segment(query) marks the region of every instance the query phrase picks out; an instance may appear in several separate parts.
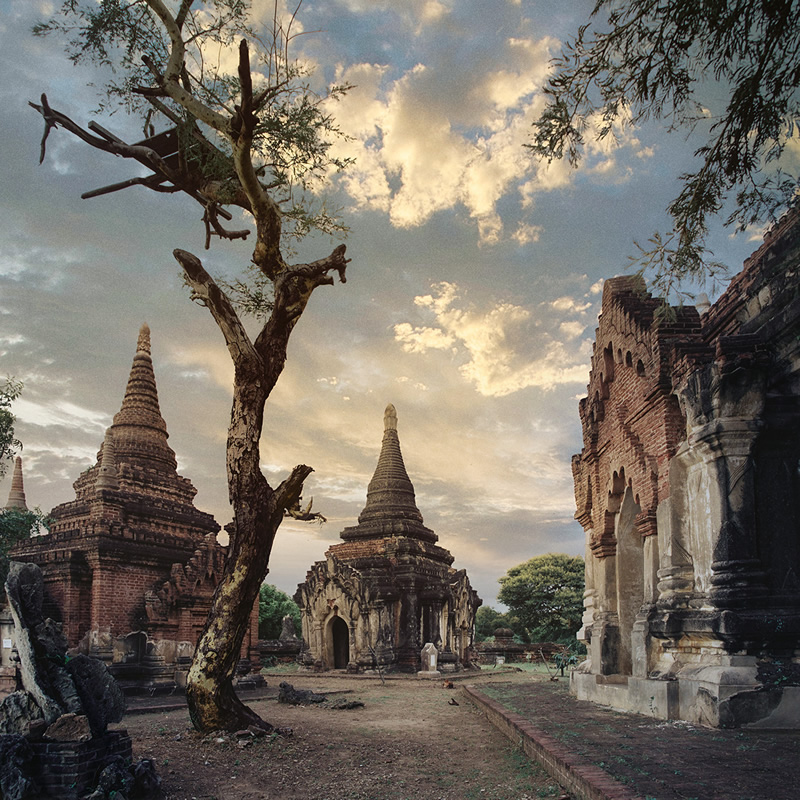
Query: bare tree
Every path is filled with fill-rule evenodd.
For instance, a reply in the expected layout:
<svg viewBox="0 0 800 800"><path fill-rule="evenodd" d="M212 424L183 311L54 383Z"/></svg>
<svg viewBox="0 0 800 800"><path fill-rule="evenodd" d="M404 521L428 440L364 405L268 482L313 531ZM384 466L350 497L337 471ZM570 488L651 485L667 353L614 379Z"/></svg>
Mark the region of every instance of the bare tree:
<svg viewBox="0 0 800 800"><path fill-rule="evenodd" d="M60 126L100 150L137 161L151 169L151 174L86 193L91 197L137 184L158 192L186 192L202 206L207 238L239 239L248 237L250 229L228 230L229 206L252 214L255 242L248 276L229 284L213 278L195 254L174 250L194 300L208 309L223 335L234 366L233 400L227 443L227 478L233 514L227 562L188 676L187 694L192 722L198 730L236 729L249 724L271 727L237 698L231 681L259 588L266 574L275 534L286 512L297 512L304 481L313 469L299 464L279 486L271 487L260 468L260 448L265 404L284 367L289 337L316 287L333 284L335 273L345 283L345 245L338 245L328 256L306 264L288 264L283 255L287 236L300 237L313 228L332 233L343 227L308 191L327 171L347 166L330 155L328 147L338 132L322 101L348 89L334 86L323 97L311 91L302 66L288 58L294 15L282 24L277 7L266 39L248 22L248 4L237 0L221 0L197 9L193 0L109 0L83 4L69 0L51 20L36 27L35 33L67 35L72 59L114 66L122 78L108 85L107 102L122 102L145 116L145 140L131 145L93 122L85 129L51 107L45 95L35 107L45 120L42 159L50 130ZM238 41L238 70L232 76L208 60L212 48L231 48ZM259 314L261 327L254 339L249 336L239 315L242 310ZM166 119L171 128L156 135L152 123Z"/></svg>

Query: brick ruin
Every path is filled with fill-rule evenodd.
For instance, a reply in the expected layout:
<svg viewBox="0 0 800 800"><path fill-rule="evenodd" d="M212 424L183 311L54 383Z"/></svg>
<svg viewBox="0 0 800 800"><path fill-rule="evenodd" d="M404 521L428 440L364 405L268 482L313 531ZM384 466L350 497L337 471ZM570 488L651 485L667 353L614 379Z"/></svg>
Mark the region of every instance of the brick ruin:
<svg viewBox="0 0 800 800"><path fill-rule="evenodd" d="M182 685L224 563L226 548L217 542L219 526L211 515L194 508L195 486L178 474L175 452L169 447L167 427L160 411L150 348L150 330L145 324L141 330L123 402L104 438L96 464L81 474L74 484L76 498L51 510L51 533L19 543L11 553L15 560L37 563L44 575L46 615L61 623L70 647L103 660L123 686L157 689ZM241 653L240 674L260 667L257 645L258 612L255 606Z"/></svg>
<svg viewBox="0 0 800 800"><path fill-rule="evenodd" d="M636 277L618 277L605 283L587 397L579 403L584 447L572 460L578 519L586 533L586 587L583 626L577 637L587 643L589 656L572 677L572 689L580 698L657 717L717 726L800 727L800 315L800 216L792 212L776 226L711 308L679 307L669 316L658 315L661 301L650 296Z"/></svg>
<svg viewBox="0 0 800 800"><path fill-rule="evenodd" d="M325 554L326 560L314 563L294 597L301 609L305 648L302 662L317 669L345 669L356 671L378 667L411 673L431 665L420 660L426 644L436 646L439 672L454 671L472 666L475 613L481 603L464 570L454 570L451 552L437 545L438 536L424 524L400 449L395 408L390 404L385 411L383 442L376 469L368 487L366 504L356 524L341 531L342 543L331 546Z"/></svg>

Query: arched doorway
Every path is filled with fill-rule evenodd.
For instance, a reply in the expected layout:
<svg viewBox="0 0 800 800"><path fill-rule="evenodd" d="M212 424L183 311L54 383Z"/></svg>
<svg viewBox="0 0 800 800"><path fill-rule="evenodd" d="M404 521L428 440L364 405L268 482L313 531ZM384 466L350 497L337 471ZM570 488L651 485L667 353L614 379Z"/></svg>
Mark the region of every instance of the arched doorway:
<svg viewBox="0 0 800 800"><path fill-rule="evenodd" d="M346 668L349 662L349 629L347 623L337 616L333 618L331 625L331 631L333 643L334 668L338 669L342 669Z"/></svg>

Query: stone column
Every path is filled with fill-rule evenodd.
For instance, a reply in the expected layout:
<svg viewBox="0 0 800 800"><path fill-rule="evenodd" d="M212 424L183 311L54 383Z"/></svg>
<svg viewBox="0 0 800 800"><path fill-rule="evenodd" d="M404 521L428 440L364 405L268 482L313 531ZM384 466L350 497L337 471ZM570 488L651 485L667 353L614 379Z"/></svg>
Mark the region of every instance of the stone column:
<svg viewBox="0 0 800 800"><path fill-rule="evenodd" d="M677 392L690 430L688 443L706 476L705 484L710 492L707 523L711 574L709 578L708 596L718 608L750 607L766 595L765 576L757 553L753 457L753 449L762 426L765 401L766 368L756 361L724 356L725 347L734 347L722 336L716 361L692 372ZM689 495L690 506L695 500Z"/></svg>
<svg viewBox="0 0 800 800"><path fill-rule="evenodd" d="M720 420L713 431L704 432L703 445L715 453L719 453L712 467L716 473L720 492L719 508L722 513L714 532L709 596L719 608L731 608L747 606L766 595L765 576L757 552L752 451L760 426L759 420L739 419Z"/></svg>
<svg viewBox="0 0 800 800"><path fill-rule="evenodd" d="M687 546L692 507L692 493L689 488L689 475L696 459L696 452L684 442L669 464L670 498L661 502L659 509L658 531L660 556L660 567L657 573L657 606L660 611L687 608L695 587L693 558Z"/></svg>
<svg viewBox="0 0 800 800"><path fill-rule="evenodd" d="M417 593L414 586L405 586L400 588L403 595L401 603L400 626L400 645L398 649L398 661L402 669L417 671L419 663L420 644L419 640L420 630L420 607Z"/></svg>
<svg viewBox="0 0 800 800"><path fill-rule="evenodd" d="M591 628L594 618L595 600L596 592L594 578L594 566L596 560L590 549L590 544L592 536L592 529L590 528L585 531L586 544L585 549L585 589L583 597L583 602L584 608L581 627L576 636L577 639L587 644L591 638Z"/></svg>
<svg viewBox="0 0 800 800"><path fill-rule="evenodd" d="M618 660L620 643L620 629L616 590L617 577L615 556L611 555L601 558L593 557L593 573L595 584L595 593L589 649L591 672L595 674L616 674L619 670Z"/></svg>

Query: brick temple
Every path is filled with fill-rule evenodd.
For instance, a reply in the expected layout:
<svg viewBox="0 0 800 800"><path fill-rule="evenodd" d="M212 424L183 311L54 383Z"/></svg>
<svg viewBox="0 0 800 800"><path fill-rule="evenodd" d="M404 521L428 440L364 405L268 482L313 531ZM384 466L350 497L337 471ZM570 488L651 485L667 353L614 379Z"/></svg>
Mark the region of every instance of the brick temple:
<svg viewBox="0 0 800 800"><path fill-rule="evenodd" d="M578 697L652 716L715 726L800 727L800 305L800 217L794 211L777 224L714 306L679 307L660 316L661 300L650 296L636 277L617 277L605 283L587 396L580 404L584 448L573 460L578 519L586 531L586 584L584 624L578 636L587 643L590 658L573 674L572 687Z"/></svg>
<svg viewBox="0 0 800 800"><path fill-rule="evenodd" d="M305 647L303 662L318 669L346 669L356 671L378 667L413 673L423 667L421 656L426 644L436 646L439 671L453 671L469 667L475 658L472 651L475 615L481 603L464 570L454 570L452 553L436 544L439 537L424 524L400 450L395 407L390 404L385 411L383 440L377 467L367 490L367 502L355 525L340 532L342 543L331 546L325 554L326 560L314 563L294 597L301 609Z"/></svg>
<svg viewBox="0 0 800 800"><path fill-rule="evenodd" d="M149 327L142 328L122 404L106 434L95 463L74 482L75 499L51 510L51 533L22 542L13 549L14 560L36 562L45 574L46 614L61 623L70 646L106 661L118 680L153 687L181 684L206 619L227 551L216 540L220 527L212 516L194 507L195 488L188 479L178 474L175 453L169 445L166 423L161 416L151 354ZM258 666L256 606L242 650L241 672ZM22 486L20 475L16 499Z"/></svg>

